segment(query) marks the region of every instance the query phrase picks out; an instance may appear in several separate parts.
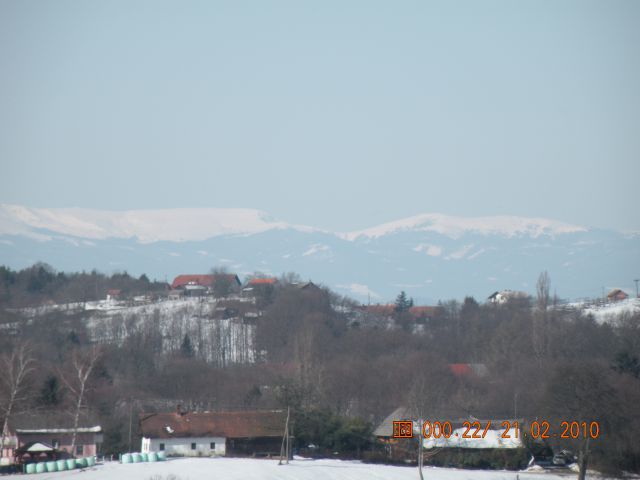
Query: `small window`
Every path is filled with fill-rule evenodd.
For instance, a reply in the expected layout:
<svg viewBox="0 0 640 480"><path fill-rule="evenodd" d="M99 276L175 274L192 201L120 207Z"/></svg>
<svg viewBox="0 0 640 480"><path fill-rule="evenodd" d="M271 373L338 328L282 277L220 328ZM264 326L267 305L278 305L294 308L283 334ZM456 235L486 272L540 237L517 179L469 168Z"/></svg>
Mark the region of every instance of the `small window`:
<svg viewBox="0 0 640 480"><path fill-rule="evenodd" d="M215 450L215 442L211 442L210 444L210 448L211 450Z"/></svg>
<svg viewBox="0 0 640 480"><path fill-rule="evenodd" d="M164 443L160 443L159 445L159 449L160 451L164 451L165 449L165 445Z"/></svg>
<svg viewBox="0 0 640 480"><path fill-rule="evenodd" d="M196 443L191 443L191 450L196 450Z"/></svg>
<svg viewBox="0 0 640 480"><path fill-rule="evenodd" d="M82 455L83 453L83 445L77 445L76 448L76 455Z"/></svg>

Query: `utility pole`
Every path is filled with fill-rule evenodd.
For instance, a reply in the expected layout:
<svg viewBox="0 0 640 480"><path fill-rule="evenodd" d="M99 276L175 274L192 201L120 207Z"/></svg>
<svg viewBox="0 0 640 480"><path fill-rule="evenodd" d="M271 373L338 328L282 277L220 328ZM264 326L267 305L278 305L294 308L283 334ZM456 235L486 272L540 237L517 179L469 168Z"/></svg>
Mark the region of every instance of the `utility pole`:
<svg viewBox="0 0 640 480"><path fill-rule="evenodd" d="M285 426L285 431L281 447L280 459L278 465L282 465L283 461L283 457L286 456L286 460L285 463L288 464L289 462L290 451L289 440L289 426L290 412L290 408L288 405L287 410L287 416Z"/></svg>
<svg viewBox="0 0 640 480"><path fill-rule="evenodd" d="M130 409L129 414L129 423L128 442L129 446L128 451L131 452L132 450L132 419L133 401L131 397L129 400L129 405Z"/></svg>
<svg viewBox="0 0 640 480"><path fill-rule="evenodd" d="M420 433L418 436L418 440L419 444L418 446L419 450L418 463L419 476L420 480L424 480L423 471L423 446L422 437Z"/></svg>

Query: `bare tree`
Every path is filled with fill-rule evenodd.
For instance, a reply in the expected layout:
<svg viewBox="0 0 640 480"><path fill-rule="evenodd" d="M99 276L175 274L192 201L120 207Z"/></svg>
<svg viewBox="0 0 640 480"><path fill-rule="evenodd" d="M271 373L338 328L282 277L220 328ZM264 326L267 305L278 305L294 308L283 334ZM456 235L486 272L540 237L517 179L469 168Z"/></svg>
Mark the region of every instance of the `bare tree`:
<svg viewBox="0 0 640 480"><path fill-rule="evenodd" d="M534 314L533 321L532 340L534 353L538 361L541 362L543 358L548 352L548 310L550 298L550 278L547 272L543 271L540 275L536 284L537 298L537 310Z"/></svg>
<svg viewBox="0 0 640 480"><path fill-rule="evenodd" d="M74 418L71 448L71 453L74 455L80 415L88 388L88 382L96 364L101 355L101 351L98 346L94 346L84 351L78 350L74 350L71 355L71 364L69 372L58 371L63 382L74 398L74 409L73 414Z"/></svg>
<svg viewBox="0 0 640 480"><path fill-rule="evenodd" d="M18 345L10 354L5 354L0 357L0 369L3 373L0 376L0 382L2 389L6 391L6 396L0 404L0 410L2 414L2 430L0 433L0 452L4 450L5 439L8 429L8 424L18 402L23 401L26 397L26 381L28 377L34 370L35 359L33 358L29 344L26 342Z"/></svg>
<svg viewBox="0 0 640 480"><path fill-rule="evenodd" d="M549 305L550 295L550 279L549 275L547 271L543 271L539 276L536 284L537 300L537 305L539 310L546 311Z"/></svg>
<svg viewBox="0 0 640 480"><path fill-rule="evenodd" d="M211 274L214 278L213 283L213 293L216 298L223 298L228 296L232 291L234 285L232 280L233 274L230 274L225 267L215 267L211 270Z"/></svg>

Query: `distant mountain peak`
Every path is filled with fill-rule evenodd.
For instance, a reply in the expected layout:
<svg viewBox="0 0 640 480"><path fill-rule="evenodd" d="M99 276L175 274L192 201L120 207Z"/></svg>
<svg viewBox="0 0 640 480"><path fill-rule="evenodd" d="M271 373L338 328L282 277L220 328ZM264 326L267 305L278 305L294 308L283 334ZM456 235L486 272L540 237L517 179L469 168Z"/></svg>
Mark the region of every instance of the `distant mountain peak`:
<svg viewBox="0 0 640 480"><path fill-rule="evenodd" d="M253 234L275 229L295 228L307 231L309 227L298 227L274 220L265 213L259 210L239 208L190 208L114 211L77 208L33 208L15 205L0 204L0 234L19 234L42 238L42 231L90 239L121 238L136 238L142 243L150 243L158 241L189 241L202 240L222 235L242 235Z"/></svg>
<svg viewBox="0 0 640 480"><path fill-rule="evenodd" d="M424 214L386 223L367 229L341 234L342 238L349 240L363 239L372 239L395 233L411 231L422 232L434 232L452 238L458 238L467 233L474 233L484 235L499 235L508 237L519 236L529 236L535 238L542 235L548 235L552 236L569 233L584 232L588 230L584 227L543 218L533 218L512 216L460 217L433 213L435 214Z"/></svg>

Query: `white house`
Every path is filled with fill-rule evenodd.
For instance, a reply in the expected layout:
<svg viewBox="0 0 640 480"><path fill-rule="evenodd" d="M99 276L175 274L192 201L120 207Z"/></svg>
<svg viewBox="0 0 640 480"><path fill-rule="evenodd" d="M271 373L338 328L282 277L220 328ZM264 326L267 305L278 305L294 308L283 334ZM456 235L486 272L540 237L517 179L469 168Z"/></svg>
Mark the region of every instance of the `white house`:
<svg viewBox="0 0 640 480"><path fill-rule="evenodd" d="M242 455L265 456L279 454L282 437L285 429L286 415L283 411L186 412L178 410L177 412L144 414L139 415L142 434L141 451L145 453L156 451L164 451L167 456L205 456Z"/></svg>

